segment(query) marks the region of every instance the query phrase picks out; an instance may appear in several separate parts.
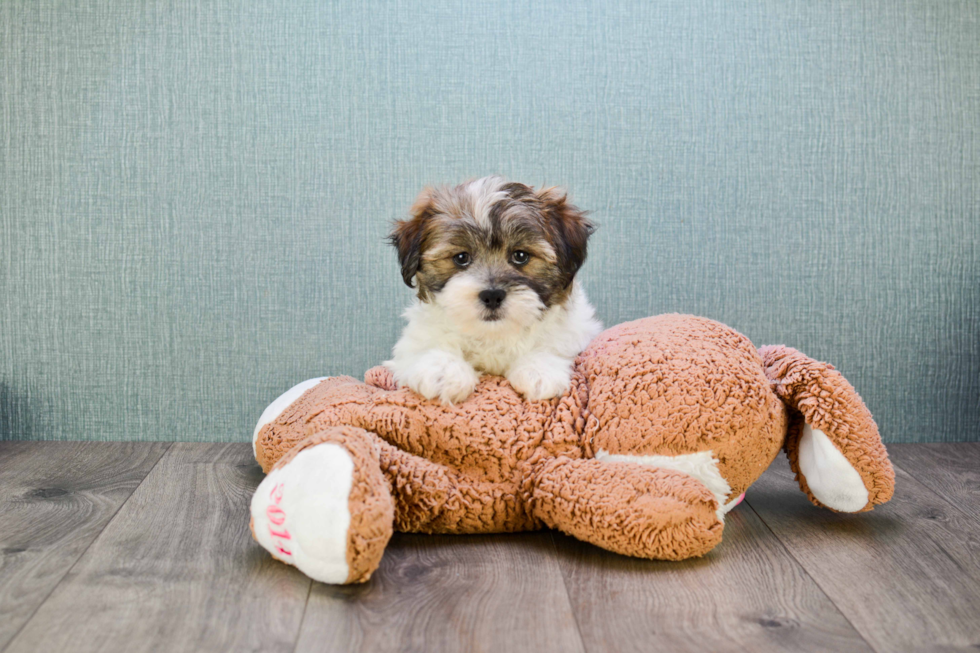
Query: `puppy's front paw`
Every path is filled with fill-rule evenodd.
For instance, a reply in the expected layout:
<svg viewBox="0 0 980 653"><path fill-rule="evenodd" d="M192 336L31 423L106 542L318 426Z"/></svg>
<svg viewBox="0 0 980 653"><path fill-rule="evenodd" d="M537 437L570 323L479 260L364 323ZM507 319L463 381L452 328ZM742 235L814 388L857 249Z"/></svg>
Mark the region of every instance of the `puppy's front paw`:
<svg viewBox="0 0 980 653"><path fill-rule="evenodd" d="M479 379L479 375L470 364L461 358L447 352L437 351L430 351L420 357L412 366L412 372L402 382L421 395L429 399L438 398L445 404L452 404L464 401L473 391Z"/></svg>
<svg viewBox="0 0 980 653"><path fill-rule="evenodd" d="M559 396L565 392L570 387L571 361L552 355L538 355L517 363L507 374L507 379L516 390L530 400L534 401L548 399Z"/></svg>

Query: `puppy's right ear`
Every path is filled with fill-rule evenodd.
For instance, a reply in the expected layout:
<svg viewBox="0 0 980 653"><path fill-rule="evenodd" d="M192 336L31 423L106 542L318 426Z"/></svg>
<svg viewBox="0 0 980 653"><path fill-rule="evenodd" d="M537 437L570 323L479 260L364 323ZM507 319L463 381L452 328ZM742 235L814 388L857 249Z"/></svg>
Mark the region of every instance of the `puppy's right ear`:
<svg viewBox="0 0 980 653"><path fill-rule="evenodd" d="M403 280L410 287L415 288L413 280L418 271L421 264L421 255L426 223L433 214L432 189L427 187L420 194L410 209L411 218L407 220L397 221L389 237L389 242L397 249Z"/></svg>

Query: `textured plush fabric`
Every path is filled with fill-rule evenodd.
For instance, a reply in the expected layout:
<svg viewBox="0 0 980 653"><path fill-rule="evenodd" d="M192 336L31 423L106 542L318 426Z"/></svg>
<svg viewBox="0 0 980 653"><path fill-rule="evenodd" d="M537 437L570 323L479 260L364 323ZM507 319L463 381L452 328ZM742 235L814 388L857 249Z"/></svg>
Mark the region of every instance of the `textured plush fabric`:
<svg viewBox="0 0 980 653"><path fill-rule="evenodd" d="M590 402L585 444L592 454L601 450L613 455L673 455L707 449L712 451L719 461L721 474L729 483L734 496L744 492L784 445L788 417L784 404L772 393L757 351L747 338L725 325L701 318L670 314L625 323L607 330L594 340L580 366L593 395L611 398L604 402ZM656 433L657 437L637 443L637 433Z"/></svg>
<svg viewBox="0 0 980 653"><path fill-rule="evenodd" d="M864 509L891 499L894 483L894 473L887 461L887 455L879 437L874 419L856 391L832 365L814 361L797 350L782 346L771 346L760 349L767 376L772 380L772 391L795 410L786 439L786 450L793 470L802 489L814 504L821 504L810 492L797 463L799 439L805 422L827 434L836 448L842 451L863 478L872 481L866 485L869 492L869 504Z"/></svg>
<svg viewBox="0 0 980 653"><path fill-rule="evenodd" d="M723 523L716 514L718 507L716 500L703 484L686 474L672 470L648 468L637 464L580 460L555 459L541 466L536 475L533 498L535 509L544 524L582 540L621 554L660 559L679 560L702 555L716 546L722 539Z"/></svg>
<svg viewBox="0 0 980 653"><path fill-rule="evenodd" d="M980 4L973 0L751 0L572 2L168 0L17 1L0 2L0 439L247 440L260 408L299 378L360 373L388 357L402 324L398 315L411 296L383 236L424 185L495 173L534 184L564 184L599 225L581 279L605 325L670 311L703 314L734 326L756 343L785 343L834 364L860 389L888 441L980 439Z"/></svg>
<svg viewBox="0 0 980 653"><path fill-rule="evenodd" d="M350 507L351 519L347 540L348 583L367 581L378 565L393 531L394 504L379 465L379 450L377 438L356 428L340 426L317 432L292 449L276 463L277 468L288 464L297 454L310 447L325 443L341 444L346 450L354 462L354 470L348 502Z"/></svg>
<svg viewBox="0 0 980 653"><path fill-rule="evenodd" d="M703 555L721 541L723 506L751 486L784 446L798 472L794 426L803 418L824 432L868 490L865 511L890 499L895 476L873 419L853 387L833 368L786 347L763 348L764 359L743 335L715 321L684 315L665 315L625 323L601 333L575 361L570 391L549 401L525 401L503 377L484 377L468 400L449 407L393 385L390 373L379 368L368 371L365 384L350 377L327 378L309 389L257 432L256 458L266 472L286 466L297 451L324 442L350 442L354 450L380 453L356 456L354 484L371 481L386 485L359 491L371 518L359 519L361 508L351 491L352 543L363 541L359 528L374 535L393 525L400 530L436 533L479 533L529 530L547 525L613 551L640 557L676 560ZM722 497L694 474L638 462L645 456L679 457L708 453L729 488ZM375 508L377 496L392 497L393 516ZM373 568L362 565L349 582L367 578ZM800 475L802 489L820 506ZM617 458L602 461L600 450Z"/></svg>

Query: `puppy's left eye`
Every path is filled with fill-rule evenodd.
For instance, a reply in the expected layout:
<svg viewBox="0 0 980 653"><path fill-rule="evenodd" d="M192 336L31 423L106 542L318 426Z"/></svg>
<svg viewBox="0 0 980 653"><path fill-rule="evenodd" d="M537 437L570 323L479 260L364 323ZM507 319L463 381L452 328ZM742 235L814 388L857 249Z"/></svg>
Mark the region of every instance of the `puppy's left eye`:
<svg viewBox="0 0 980 653"><path fill-rule="evenodd" d="M520 250L515 250L511 255L511 262L516 265L521 266L527 263L530 257L530 256L527 252Z"/></svg>

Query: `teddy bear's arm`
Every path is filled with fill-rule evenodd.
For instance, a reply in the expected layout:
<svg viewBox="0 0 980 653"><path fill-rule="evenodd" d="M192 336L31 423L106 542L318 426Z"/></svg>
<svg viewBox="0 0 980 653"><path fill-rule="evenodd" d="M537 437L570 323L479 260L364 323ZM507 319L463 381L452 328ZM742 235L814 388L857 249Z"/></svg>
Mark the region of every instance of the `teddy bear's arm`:
<svg viewBox="0 0 980 653"><path fill-rule="evenodd" d="M542 463L534 472L533 513L547 525L580 539L618 553L644 558L678 560L703 555L720 542L724 525L716 513L719 507L713 495L701 482L681 472L621 462L603 462L593 459L573 459L561 457Z"/></svg>

